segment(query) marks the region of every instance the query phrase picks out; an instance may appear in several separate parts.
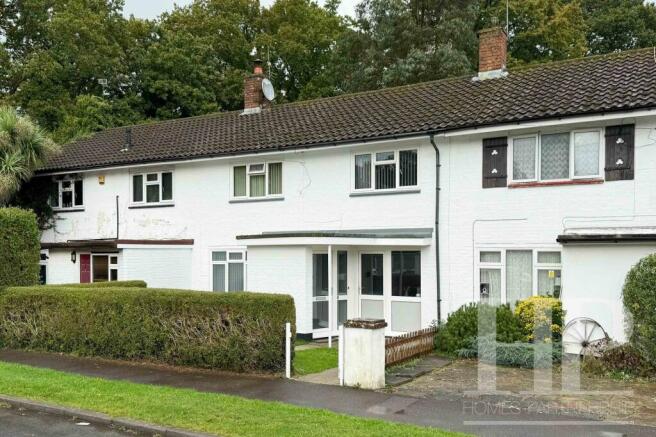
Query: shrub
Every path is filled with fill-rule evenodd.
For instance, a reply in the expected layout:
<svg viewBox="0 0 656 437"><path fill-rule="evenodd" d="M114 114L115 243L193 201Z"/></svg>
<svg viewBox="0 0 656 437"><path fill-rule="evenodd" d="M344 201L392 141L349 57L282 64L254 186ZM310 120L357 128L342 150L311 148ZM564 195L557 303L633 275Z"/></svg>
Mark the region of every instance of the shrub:
<svg viewBox="0 0 656 437"><path fill-rule="evenodd" d="M497 340L501 342L513 342L522 339L522 328L520 323L507 304L498 307L494 307L489 305L472 303L463 306L453 313L449 315L447 321L439 330L436 336L436 348L449 353L454 353L460 349L466 348L473 338L478 337L478 330L479 310L485 312L496 311L496 330Z"/></svg>
<svg viewBox="0 0 656 437"><path fill-rule="evenodd" d="M627 343L622 345L607 349L599 357L589 356L585 357L583 363L583 369L588 372L600 375L627 375L633 377L653 377L656 373L656 367L647 359L632 345Z"/></svg>
<svg viewBox="0 0 656 437"><path fill-rule="evenodd" d="M517 303L515 310L515 314L520 320L526 341L536 342L549 341L559 341L562 337L562 331L564 315L564 311L562 307L562 303L558 298L539 296L533 296Z"/></svg>
<svg viewBox="0 0 656 437"><path fill-rule="evenodd" d="M7 286L19 286L34 285L38 283L40 251L40 234L37 224L36 216L32 212L16 208L0 208L0 288Z"/></svg>
<svg viewBox="0 0 656 437"><path fill-rule="evenodd" d="M147 288L147 282L140 280L127 280L125 281L99 282L87 283L65 284L59 284L47 285L47 287L52 288Z"/></svg>
<svg viewBox="0 0 656 437"><path fill-rule="evenodd" d="M249 293L215 293L157 289L129 288L86 288L37 286L33 287L10 287L0 294L0 347L32 349L118 359L155 361L170 364L239 371L280 371L285 367L284 344L284 324L289 321L295 327L295 311L293 299L285 295Z"/></svg>
<svg viewBox="0 0 656 437"><path fill-rule="evenodd" d="M627 274L622 293L624 306L628 312L631 329L629 340L634 347L652 363L656 364L656 254L652 254L640 260Z"/></svg>
<svg viewBox="0 0 656 437"><path fill-rule="evenodd" d="M503 343L494 341L493 337L489 336L485 336L477 339L471 339L467 347L458 351L458 356L465 358L474 358L478 357L480 361L488 363L515 367L530 368L543 368L548 367L554 363L559 363L562 358L562 345L559 343Z"/></svg>

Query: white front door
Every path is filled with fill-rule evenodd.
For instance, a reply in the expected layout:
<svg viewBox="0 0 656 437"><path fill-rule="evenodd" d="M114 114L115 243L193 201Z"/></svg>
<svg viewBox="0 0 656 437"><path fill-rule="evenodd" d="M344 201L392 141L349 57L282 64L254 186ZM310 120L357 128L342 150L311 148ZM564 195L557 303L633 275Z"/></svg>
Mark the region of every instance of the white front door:
<svg viewBox="0 0 656 437"><path fill-rule="evenodd" d="M360 317L364 318L381 319L385 319L384 280L385 276L384 265L384 256L382 252L374 253L365 252L367 253L360 253L359 261L359 284L360 306Z"/></svg>
<svg viewBox="0 0 656 437"><path fill-rule="evenodd" d="M314 337L328 336L329 330L329 308L328 253L313 253L312 258L312 309L313 331Z"/></svg>

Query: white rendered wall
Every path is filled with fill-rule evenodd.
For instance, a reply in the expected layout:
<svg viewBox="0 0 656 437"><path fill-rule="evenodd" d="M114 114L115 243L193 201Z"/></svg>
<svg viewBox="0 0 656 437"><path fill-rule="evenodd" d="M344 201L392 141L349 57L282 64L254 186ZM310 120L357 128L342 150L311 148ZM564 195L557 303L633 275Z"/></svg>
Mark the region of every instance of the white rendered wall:
<svg viewBox="0 0 656 437"><path fill-rule="evenodd" d="M47 284L59 284L80 283L80 272L79 255L78 253L76 263L71 263L71 250L60 250L50 249L48 254L49 258L47 262L46 280Z"/></svg>
<svg viewBox="0 0 656 437"><path fill-rule="evenodd" d="M563 295L563 304L567 311L566 321L579 317L589 317L597 321L613 339L622 342L626 340L627 336L625 321L625 314L622 302L621 294L626 275L630 269L634 265L642 258L656 251L656 245L626 244L622 245L605 245L565 246L563 253L563 287L566 291Z"/></svg>
<svg viewBox="0 0 656 437"><path fill-rule="evenodd" d="M168 288L189 289L192 282L191 277L192 268L191 264L192 256L192 248L185 247L183 248L124 248L119 259L119 280L145 280L149 287L158 288Z"/></svg>
<svg viewBox="0 0 656 437"><path fill-rule="evenodd" d="M437 138L441 153L440 243L443 310L444 317L464 304L478 299L479 287L475 282L477 265L475 250L489 248L562 249L555 239L567 229L585 224L596 227L619 223L624 226L656 224L656 205L656 119L651 117L636 120L625 118L624 123L636 122L635 167L635 180L608 182L595 185L579 185L548 187L482 189L482 139L490 137L534 133L539 130L528 128L463 137ZM540 128L541 133L569 131L577 128L604 127L600 123L580 125L555 125L550 128ZM564 295L568 294L570 286L567 277L568 266L563 265ZM607 216L626 216L619 222L601 218ZM576 292L595 294L594 286ZM621 305L613 296L607 300L614 305Z"/></svg>

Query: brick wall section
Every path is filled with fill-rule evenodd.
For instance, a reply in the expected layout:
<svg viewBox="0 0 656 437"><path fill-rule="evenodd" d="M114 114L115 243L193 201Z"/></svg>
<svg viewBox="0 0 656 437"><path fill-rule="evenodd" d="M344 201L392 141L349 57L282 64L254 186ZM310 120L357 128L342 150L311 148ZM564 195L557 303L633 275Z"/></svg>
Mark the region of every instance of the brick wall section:
<svg viewBox="0 0 656 437"><path fill-rule="evenodd" d="M262 92L261 83L264 78L264 74L253 74L245 78L244 85L244 109L250 109L260 107L265 99Z"/></svg>
<svg viewBox="0 0 656 437"><path fill-rule="evenodd" d="M505 69L507 57L507 36L504 30L498 26L494 28L484 29L479 32L479 72L485 72Z"/></svg>

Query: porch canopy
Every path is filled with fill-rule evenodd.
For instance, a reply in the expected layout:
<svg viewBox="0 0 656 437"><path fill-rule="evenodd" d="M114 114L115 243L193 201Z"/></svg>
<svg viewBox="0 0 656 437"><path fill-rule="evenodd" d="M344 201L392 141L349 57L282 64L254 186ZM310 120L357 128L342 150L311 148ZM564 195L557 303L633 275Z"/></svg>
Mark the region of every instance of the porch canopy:
<svg viewBox="0 0 656 437"><path fill-rule="evenodd" d="M245 244L252 246L298 245L309 246L333 245L346 246L407 246L416 247L429 246L432 240L433 228L405 228L403 229L380 229L358 230L332 230L264 232L260 234L244 235L238 235L236 240L246 240Z"/></svg>

